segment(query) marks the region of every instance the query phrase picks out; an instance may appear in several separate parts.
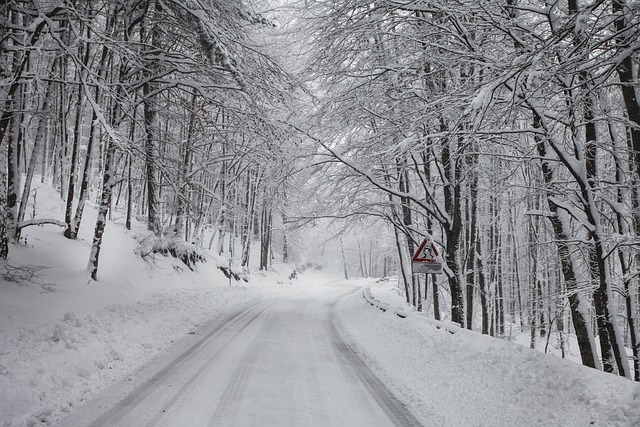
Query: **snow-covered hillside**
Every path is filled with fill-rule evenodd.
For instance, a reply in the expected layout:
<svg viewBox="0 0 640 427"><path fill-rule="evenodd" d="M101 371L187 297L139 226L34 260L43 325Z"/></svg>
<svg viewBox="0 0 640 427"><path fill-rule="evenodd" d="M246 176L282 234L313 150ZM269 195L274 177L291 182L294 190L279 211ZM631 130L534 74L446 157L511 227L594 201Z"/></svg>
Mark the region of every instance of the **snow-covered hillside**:
<svg viewBox="0 0 640 427"><path fill-rule="evenodd" d="M254 274L250 283L229 281L217 267L220 261L211 256L193 272L177 259L157 255L143 260L136 252L139 238L148 234L141 225L129 232L117 219L106 228L98 282L91 281L86 270L96 212L89 208L78 241L67 240L57 226L30 227L25 229L26 243L11 246L9 259L0 279L0 426L15 426L49 424L61 413L70 411L110 383L131 374L137 367L170 347L174 341L194 332L201 322L224 315L241 306L284 290L286 286L276 273L268 282L275 284L265 291L265 275ZM55 190L47 185L38 190L36 209L39 217L63 218L63 204Z"/></svg>

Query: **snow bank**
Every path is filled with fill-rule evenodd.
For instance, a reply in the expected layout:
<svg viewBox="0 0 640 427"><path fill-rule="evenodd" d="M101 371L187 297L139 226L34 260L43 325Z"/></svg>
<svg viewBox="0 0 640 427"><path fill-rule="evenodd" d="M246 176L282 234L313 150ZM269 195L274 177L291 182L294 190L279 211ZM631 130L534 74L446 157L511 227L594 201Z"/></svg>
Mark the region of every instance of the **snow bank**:
<svg viewBox="0 0 640 427"><path fill-rule="evenodd" d="M349 298L339 305L339 320L365 360L413 406L435 425L446 426L640 426L640 388L638 384L619 377L584 367L573 362L531 350L517 344L466 331L453 334L428 322L422 316L414 315L402 319L392 311L384 312L374 308L364 300L362 293Z"/></svg>
<svg viewBox="0 0 640 427"><path fill-rule="evenodd" d="M72 312L67 312L57 322L20 330L14 334L4 331L0 340L0 418L6 425L35 425L49 422L58 411L66 412L104 388L107 384L123 378L143 363L170 347L174 340L194 331L200 322L219 316L253 300L255 296L242 287L207 289L194 287L189 289L166 290L151 294L143 301L127 305L112 305L86 316L77 316Z"/></svg>

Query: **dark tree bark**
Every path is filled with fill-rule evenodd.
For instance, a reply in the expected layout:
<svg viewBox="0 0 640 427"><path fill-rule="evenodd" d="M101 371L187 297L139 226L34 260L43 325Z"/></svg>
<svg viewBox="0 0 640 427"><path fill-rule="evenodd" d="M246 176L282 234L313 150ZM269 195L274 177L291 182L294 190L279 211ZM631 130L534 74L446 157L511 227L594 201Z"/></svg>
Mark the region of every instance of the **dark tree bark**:
<svg viewBox="0 0 640 427"><path fill-rule="evenodd" d="M408 274L408 269L406 264L409 260L406 259L405 252L407 246L405 242L402 241L402 235L400 229L399 230L401 221L400 216L397 211L398 210L397 205L392 194L388 192L388 199L393 225L396 248L398 255L400 270L400 274L402 277L406 304L411 304L412 293L410 287L411 279L411 274ZM385 184L390 187L391 185L391 178L387 170L384 176ZM383 165L382 169L386 169Z"/></svg>
<svg viewBox="0 0 640 427"><path fill-rule="evenodd" d="M146 39L147 35L143 28L140 33L141 42L147 44L145 53L151 57L147 61L143 74L144 82L142 86L143 96L143 113L145 138L144 142L147 204L147 228L158 236L161 232L158 216L158 206L157 197L158 187L156 175L156 129L155 121L157 113L156 98L158 86L154 79L158 73L158 62L153 56L159 51L158 42L158 33L157 23L151 21L155 18L151 12L147 11L149 34L149 40ZM150 9L159 10L160 6L156 1L150 0L146 6Z"/></svg>
<svg viewBox="0 0 640 427"><path fill-rule="evenodd" d="M22 125L22 119L23 115L20 111L24 110L24 88L21 87L14 102L19 111L12 117L11 127L12 131L8 142L7 151L7 160L6 203L5 207L6 213L6 234L1 237L10 243L14 243L18 230L17 224L18 212L17 206L20 175L19 163L21 140L23 138ZM7 253L0 254L5 259L8 252L8 245L3 245L3 252L7 249Z"/></svg>
<svg viewBox="0 0 640 427"><path fill-rule="evenodd" d="M127 230L131 230L132 221L133 199L133 193L132 170L132 164L133 160L131 155L129 153L127 156L127 202L126 213L125 226Z"/></svg>
<svg viewBox="0 0 640 427"><path fill-rule="evenodd" d="M405 193L409 193L409 183L407 167L407 163L405 159L396 159L396 165L398 182L400 192ZM410 200L405 197L401 197L400 200L402 215L402 223L407 233L411 230L412 222L412 218ZM419 299L418 292L418 286L415 279L415 275L411 274L408 286L411 292L411 304L417 308ZM415 246L411 235L407 234L407 245L409 257L413 256L415 252Z"/></svg>
<svg viewBox="0 0 640 427"><path fill-rule="evenodd" d="M551 214L549 218L557 241L556 245L564 279L567 290L572 319L577 339L583 365L597 369L600 365L597 361L597 355L593 346L593 338L589 330L590 326L583 310L582 297L577 287L577 277L572 264L570 248L568 244L569 236L565 230L562 222L559 217L559 208L548 191L547 201ZM547 149L544 139L539 136L535 136L538 151L541 161L542 174L547 187L552 186L555 181L555 177L547 156ZM534 112L533 127L537 129L542 128L541 118Z"/></svg>
<svg viewBox="0 0 640 427"><path fill-rule="evenodd" d="M222 148L222 155L223 159L219 176L220 199L221 204L215 225L217 228L217 242L216 253L219 255L223 255L225 238L227 227L227 204L229 200L229 196L227 193L227 184L228 170L227 172L228 163L225 159L226 155L226 146L223 141Z"/></svg>
<svg viewBox="0 0 640 427"><path fill-rule="evenodd" d="M77 105L74 126L72 147L70 169L68 178L67 195L65 214L65 222L67 226L64 232L64 236L70 239L76 238L79 225L74 224L73 215L73 205L75 197L79 158L79 153L81 142L81 134L84 112L85 94L88 95L84 88L84 85L79 85L77 91ZM77 71L79 81L83 81L82 75L88 67L91 53L90 44L86 43L81 47L85 50L82 61L83 67ZM97 118L97 114L94 108L92 122ZM80 212L80 217L84 206L79 204ZM86 28L88 39L90 36L90 29ZM91 123L91 134L95 126ZM102 50L106 54L106 47ZM89 149L86 156L90 156ZM93 143L89 140L89 144ZM100 90L96 88L96 91Z"/></svg>
<svg viewBox="0 0 640 427"><path fill-rule="evenodd" d="M617 248L618 261L620 266L624 292L623 293L629 330L629 336L633 357L634 370L633 377L635 381L640 381L640 369L639 346L637 332L637 323L632 294L632 289L637 288L637 279L634 279L632 268L632 259L633 255L625 253L623 249ZM620 206L624 206L626 200L631 195L631 203L634 203L632 195L624 192L633 193L633 188L628 189L624 189L625 177L625 169L620 158L619 153L615 150L616 181L618 182L617 197L617 202ZM619 209L615 209L617 230L621 236L630 232L628 224L632 222L632 218L627 218ZM609 134L615 146L616 138L613 129L609 125Z"/></svg>
<svg viewBox="0 0 640 427"><path fill-rule="evenodd" d="M190 106L189 119L186 131L186 136L185 143L180 147L182 151L182 161L180 167L178 181L178 194L175 195L176 199L176 218L173 232L175 236L179 236L188 241L187 232L187 227L185 217L185 206L190 199L184 193L190 193L188 180L191 170L191 166L193 146L193 140L197 118L196 113L197 92L193 89Z"/></svg>
<svg viewBox="0 0 640 427"><path fill-rule="evenodd" d="M260 227L261 229L260 236L261 238L260 243L260 270L267 270L268 266L272 232L272 212L268 201L263 202Z"/></svg>
<svg viewBox="0 0 640 427"><path fill-rule="evenodd" d="M11 82L5 95L5 101L0 118L0 146L1 146L15 112L14 108L14 98L22 84L21 79L22 75L29 63L31 55L35 50L33 48L39 40L48 23L45 18L52 18L59 14L63 9L62 7L55 7L49 12L41 15L34 19L29 25L24 27L25 31L23 50L22 54L19 59L12 68L12 75ZM21 24L16 21L17 26L15 31L20 32ZM17 14L14 13L11 19L17 19ZM10 9L6 8L8 14Z"/></svg>
<svg viewBox="0 0 640 427"><path fill-rule="evenodd" d="M155 161L156 163L155 146L154 124L156 113L154 104L150 96L153 91L151 83L148 82L143 85L144 107L145 147L145 159L147 206L147 229L156 234L160 234L160 227L158 219L156 194L157 190Z"/></svg>
<svg viewBox="0 0 640 427"><path fill-rule="evenodd" d="M439 320L441 320L440 310L439 295L439 291L437 281L437 275L433 274L432 273L431 277L433 300L434 315L434 319Z"/></svg>
<svg viewBox="0 0 640 427"><path fill-rule="evenodd" d="M468 157L469 185L468 210L467 208L468 220L469 238L468 249L465 266L466 288L466 327L471 331L473 323L474 305L475 280L478 275L476 273L478 270L476 262L479 246L479 240L477 234L477 197L478 175L476 170L477 166L477 155L473 154Z"/></svg>
<svg viewBox="0 0 640 427"><path fill-rule="evenodd" d="M243 223L241 236L242 248L241 267L248 267L250 254L251 242L254 230L253 231L256 201L260 181L262 178L261 173L254 168L248 168L247 173L245 199L245 206L246 210Z"/></svg>
<svg viewBox="0 0 640 427"><path fill-rule="evenodd" d="M451 159L450 146L451 142L447 139L443 144L442 149L442 158L441 162L445 171L444 200L445 209L451 218L451 222L445 226L444 232L446 239L446 260L451 272L448 276L449 285L451 297L451 320L465 327L465 316L463 294L460 278L459 254L461 242L462 225L461 198L461 188L456 175L456 162Z"/></svg>
<svg viewBox="0 0 640 427"><path fill-rule="evenodd" d="M97 218L89 261L89 267L91 278L95 281L99 280L97 276L99 264L99 258L102 245L103 236L106 225L113 187L115 182L115 174L113 158L115 150L115 146L109 138L105 152L104 168L102 190L98 212L98 218Z"/></svg>
<svg viewBox="0 0 640 427"><path fill-rule="evenodd" d="M95 135L98 124L98 114L94 107L92 113L83 171L80 183L80 192L75 214L70 226L64 234L69 238L76 239L81 223L85 206L89 191L89 185L93 156ZM105 45L102 50L98 68L98 81L102 80L106 73L106 68L109 57L109 48ZM108 19L106 25L105 32L112 33L115 24L113 19ZM94 101L99 104L101 93L100 85L96 85L94 93ZM89 48L87 45L87 58L89 55ZM87 28L87 35L90 36L90 30Z"/></svg>
<svg viewBox="0 0 640 427"><path fill-rule="evenodd" d="M30 159L27 167L25 181L18 211L17 222L18 224L24 220L27 205L33 179L38 160L45 144L46 131L48 128L48 119L44 116L39 116L37 128ZM42 101L41 110L45 113L49 111L51 103L49 99L53 96L52 89L54 80L50 80L46 83L44 97ZM55 75L60 62L59 58L52 61L52 75ZM15 240L19 241L22 230L18 227L15 234ZM42 160L43 168L46 163L45 159ZM43 173L43 179L45 174Z"/></svg>
<svg viewBox="0 0 640 427"><path fill-rule="evenodd" d="M634 153L632 157L635 161L635 170L640 180L640 103L637 98L636 92L638 83L637 76L634 79L633 66L634 64L632 55L627 54L618 62L616 69L627 114L630 123L629 130L630 138ZM632 13L629 9L629 3L622 0L612 0L612 6L613 12L617 17L614 22L615 31L617 35L616 40L619 52L623 52L629 49L631 40L637 35L639 29L633 28L626 15Z"/></svg>

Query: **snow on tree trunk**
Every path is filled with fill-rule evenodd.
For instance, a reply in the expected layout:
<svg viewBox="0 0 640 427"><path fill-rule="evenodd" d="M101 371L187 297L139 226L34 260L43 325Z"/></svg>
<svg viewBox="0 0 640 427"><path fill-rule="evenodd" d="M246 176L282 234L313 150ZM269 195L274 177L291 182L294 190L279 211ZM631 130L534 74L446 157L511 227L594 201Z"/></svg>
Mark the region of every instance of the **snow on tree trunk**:
<svg viewBox="0 0 640 427"><path fill-rule="evenodd" d="M194 88L192 92L191 101L189 109L189 119L186 128L184 142L180 147L182 151L181 163L179 166L177 184L177 194L175 194L176 206L176 217L174 225L173 234L178 237L188 240L186 233L187 228L186 221L186 205L190 202L190 198L184 194L190 194L188 178L191 170L191 161L192 157L193 143L196 121L196 109L197 93Z"/></svg>
<svg viewBox="0 0 640 427"><path fill-rule="evenodd" d="M549 217L554 233L558 255L561 265L563 278L567 289L573 323L577 339L583 365L598 369L601 368L595 349L595 341L589 323L589 318L582 302L583 296L577 288L577 278L571 256L571 250L568 243L571 230L567 222L562 220L564 215L552 197L551 186L557 181L554 170L551 166L548 158L547 147L543 138L536 136L537 150L541 160L542 175L548 190L546 194L548 206L551 213ZM542 118L534 110L533 125L536 129L542 129Z"/></svg>
<svg viewBox="0 0 640 427"><path fill-rule="evenodd" d="M68 230L69 234L69 238L76 239L81 223L86 201L88 197L94 147L95 134L98 126L98 115L96 109L93 107L91 119L84 164L83 171L80 183L80 192L75 214ZM102 80L106 73L106 65L110 56L110 51L107 46L103 46L98 67L98 79ZM96 104L100 102L101 90L101 86L96 84L93 96ZM106 25L105 32L112 33L113 20L108 19ZM86 57L88 58L89 54L89 48L87 47ZM86 96L90 96L88 90ZM89 28L86 33L89 35ZM135 123L134 119L131 123Z"/></svg>
<svg viewBox="0 0 640 427"><path fill-rule="evenodd" d="M598 288L594 294L594 304L598 315L599 333L604 336L600 338L603 357L607 348L606 343L603 343L606 337L612 350L619 375L632 379L622 337L617 320L617 310L612 290L612 283L609 269L607 265L607 260L608 252L605 248L605 244L602 240L601 224L596 225L596 230L593 236L599 276L599 284ZM599 221L596 215L595 221Z"/></svg>
<svg viewBox="0 0 640 427"><path fill-rule="evenodd" d="M399 261L400 273L399 278L401 278L404 289L406 303L412 305L413 305L412 297L413 297L412 289L413 277L411 263L411 256L408 252L408 246L405 235L399 231L397 227L394 227L394 229Z"/></svg>
<svg viewBox="0 0 640 427"><path fill-rule="evenodd" d="M98 211L98 215L95 227L93 240L89 259L88 268L92 279L98 281L98 271L100 251L102 246L104 230L105 230L111 198L112 191L115 181L114 163L113 159L115 147L111 139L109 138L105 152L104 167L102 189Z"/></svg>
<svg viewBox="0 0 640 427"><path fill-rule="evenodd" d="M42 150L43 145L45 145L45 133L48 128L47 124L48 120L44 115L39 115L37 129L33 147L26 172L25 182L23 186L23 190L19 206L17 220L18 225L24 220L33 178L37 164L38 159ZM53 95L51 90L53 85L53 81L48 81L45 87L45 92L41 107L41 111L48 112L50 107L50 99ZM56 74L57 69L60 62L59 59L53 59L53 65L52 74ZM17 242L20 238L20 228L16 229L15 239ZM43 165L47 164L44 158L42 161ZM42 177L46 175L43 172Z"/></svg>
<svg viewBox="0 0 640 427"><path fill-rule="evenodd" d="M409 268L407 279L412 278L407 284L411 292L411 304L415 307L419 305L418 286L416 277L412 274L411 259L416 250L412 236L408 235L406 239L408 258L406 262ZM396 159L396 164L398 179L398 188L401 193L409 193L410 189L406 158ZM412 229L413 223L411 211L411 201L406 197L401 197L400 201L402 216L402 224L407 233Z"/></svg>
<svg viewBox="0 0 640 427"><path fill-rule="evenodd" d="M446 261L448 268L447 276L448 280L451 298L451 320L465 327L465 321L464 298L462 287L463 279L460 264L460 249L462 230L461 193L460 183L456 182L457 178L456 173L455 163L451 158L451 141L447 138L443 144L441 161L445 169L444 173L446 181L444 188L444 194L445 208L451 219L450 223L445 226L444 233L446 240Z"/></svg>
<svg viewBox="0 0 640 427"><path fill-rule="evenodd" d="M440 310L439 295L439 290L437 280L437 275L433 274L431 275L432 293L433 297L434 319L437 320L441 320Z"/></svg>
<svg viewBox="0 0 640 427"><path fill-rule="evenodd" d="M466 256L464 265L466 281L466 327L470 330L472 329L474 313L474 297L477 274L476 254L478 253L479 245L479 240L477 234L477 203L478 193L477 189L478 183L478 174L476 168L478 166L477 155L470 155L467 160L470 173L468 187L469 185L469 191L467 203L468 233L468 255Z"/></svg>
<svg viewBox="0 0 640 427"><path fill-rule="evenodd" d="M20 173L18 162L20 143L22 136L21 125L22 117L22 113L17 112L13 117L11 126L12 130L8 143L7 152L7 178L6 183L7 187L6 204L6 235L2 237L7 239L9 243L15 243L17 231L17 222L18 212L17 208ZM15 100L19 109L23 111L23 106L24 98L21 96ZM23 87L17 92L23 94Z"/></svg>
<svg viewBox="0 0 640 427"><path fill-rule="evenodd" d="M151 83L144 83L144 116L145 138L145 162L147 193L147 228L155 234L160 234L160 229L157 211L157 204L156 193L157 189L156 178L156 169L155 165L156 159L155 152L154 125L154 121L156 114L152 101L149 97L151 93Z"/></svg>
<svg viewBox="0 0 640 427"><path fill-rule="evenodd" d="M340 239L340 246L342 261L344 279L347 280L349 279L348 269L348 265L345 253L343 240L341 236Z"/></svg>
<svg viewBox="0 0 640 427"><path fill-rule="evenodd" d="M0 145L1 147L15 113L15 98L22 85L21 77L28 66L32 54L38 50L32 49L38 42L45 28L48 24L50 18L54 17L65 8L57 6L46 13L39 14L36 18L28 18L32 20L24 28L19 19L19 15L16 10L6 7L4 9L4 13L11 14L14 36L10 38L17 47L14 52L18 57L11 68L11 76L8 80L10 83L4 95L4 103L0 117ZM24 30L26 27L30 29L29 35Z"/></svg>
<svg viewBox="0 0 640 427"><path fill-rule="evenodd" d="M6 260L9 253L9 241L7 233L7 186L4 184L7 178L7 174L5 165L7 164L7 144L0 145L0 258Z"/></svg>
<svg viewBox="0 0 640 427"><path fill-rule="evenodd" d="M640 179L640 102L637 95L638 73L634 76L634 56L630 54L621 58L617 63L616 69L627 115L629 121L628 130L633 151L632 157L635 161L636 167L635 167L638 178ZM637 39L639 31L637 25L633 24L634 13L631 7L632 3L621 0L612 0L612 12L617 16L614 22L616 37L616 43L620 51L624 52L631 49L631 40Z"/></svg>
<svg viewBox="0 0 640 427"><path fill-rule="evenodd" d="M125 226L127 230L131 230L132 221L133 205L133 192L132 169L132 165L133 159L131 155L127 153L127 198L126 213ZM132 123L135 123L135 119Z"/></svg>
<svg viewBox="0 0 640 427"><path fill-rule="evenodd" d="M86 149L85 161L81 181L80 192L75 214L71 223L69 238L74 239L77 237L81 222L89 191L89 180L92 161L93 143L95 135L97 115L95 110L92 115L92 121L88 138L88 143Z"/></svg>
<svg viewBox="0 0 640 427"><path fill-rule="evenodd" d="M249 261L252 237L254 232L255 209L258 189L262 177L260 172L255 168L249 168L247 172L245 199L245 207L246 209L243 221L241 236L242 247L241 266L244 267L248 267Z"/></svg>
<svg viewBox="0 0 640 427"><path fill-rule="evenodd" d="M263 204L260 226L260 270L267 270L268 266L271 242L272 230L272 213L271 208L266 201Z"/></svg>
<svg viewBox="0 0 640 427"><path fill-rule="evenodd" d="M157 195L158 187L156 175L156 126L157 106L154 98L158 95L158 84L153 80L159 72L160 62L152 58L155 52L161 51L159 44L157 23L152 21L156 18L154 13L159 11L160 5L154 1L150 1L148 16L149 41L143 26L140 32L140 41L145 44L151 58L147 62L143 75L144 81L142 85L143 99L144 145L147 203L147 229L157 235L161 234L161 229L158 214L158 202Z"/></svg>
<svg viewBox="0 0 640 427"><path fill-rule="evenodd" d="M79 161L79 154L81 142L85 97L91 95L85 90L83 85L79 85L77 91L78 102L77 102L74 126L70 168L68 180L66 205L65 214L65 223L68 225L63 235L71 240L76 238L78 226L74 223L73 214L73 206L75 198L76 186ZM83 74L88 67L90 56L90 44L83 44L80 48L84 48L83 67L77 70L78 80L83 81ZM90 30L86 27L87 37ZM82 204L80 211L85 207ZM97 115L94 110L93 115ZM87 152L87 157L91 154ZM93 123L90 127L94 128ZM97 96L95 101L98 102Z"/></svg>

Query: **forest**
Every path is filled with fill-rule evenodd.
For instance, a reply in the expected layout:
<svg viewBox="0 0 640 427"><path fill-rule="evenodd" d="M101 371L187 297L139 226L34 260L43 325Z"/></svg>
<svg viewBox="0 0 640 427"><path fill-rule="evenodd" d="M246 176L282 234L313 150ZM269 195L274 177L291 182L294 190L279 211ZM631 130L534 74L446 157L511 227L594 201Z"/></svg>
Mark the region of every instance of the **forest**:
<svg viewBox="0 0 640 427"><path fill-rule="evenodd" d="M0 5L0 256L6 261L13 245L25 244L22 232L27 226L58 226L66 238L75 240L80 226L94 229L88 268L99 285L99 257L108 220L120 217L129 229L133 220L144 221L153 238L140 243L151 251L178 253L188 263L198 262L199 249L208 249L246 268L255 242L260 269L269 269L273 260L301 265L329 256L346 277L397 277L407 304L478 332L508 339L510 327L531 331L531 347L554 334L563 353L574 338L584 365L639 381L640 237L640 3L636 0L298 0L7 0ZM446 268L441 275L412 274L411 257L425 236L433 237ZM54 183L66 205L65 218L37 218L30 215L43 182ZM96 223L82 222L87 204L99 209Z"/></svg>

